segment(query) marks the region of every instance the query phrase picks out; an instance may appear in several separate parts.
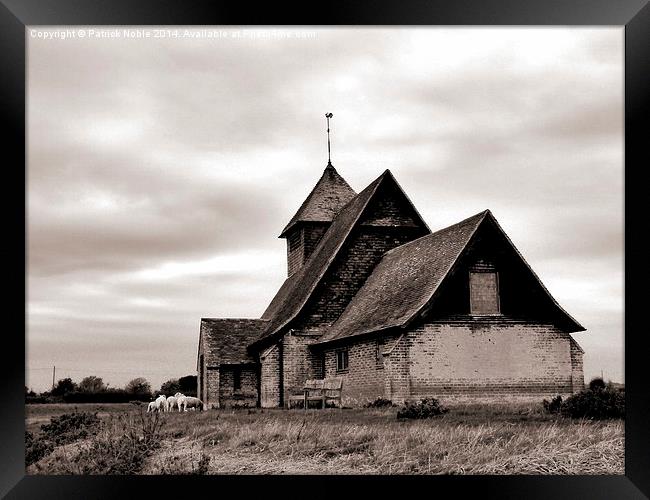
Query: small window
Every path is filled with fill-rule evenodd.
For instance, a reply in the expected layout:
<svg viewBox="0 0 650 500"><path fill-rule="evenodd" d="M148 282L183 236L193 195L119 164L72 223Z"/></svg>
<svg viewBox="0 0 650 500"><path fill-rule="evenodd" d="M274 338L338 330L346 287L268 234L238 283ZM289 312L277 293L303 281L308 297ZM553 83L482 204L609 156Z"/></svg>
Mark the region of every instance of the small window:
<svg viewBox="0 0 650 500"><path fill-rule="evenodd" d="M376 342L376 365L377 369L383 369L384 365L383 355L384 345L383 339L378 339Z"/></svg>
<svg viewBox="0 0 650 500"><path fill-rule="evenodd" d="M470 272L469 278L470 290L470 313L473 315L494 315L500 313L499 295L498 286L498 276L496 272Z"/></svg>
<svg viewBox="0 0 650 500"><path fill-rule="evenodd" d="M235 391L237 391L241 389L241 372L240 368L235 368L233 372L233 387Z"/></svg>
<svg viewBox="0 0 650 500"><path fill-rule="evenodd" d="M348 369L348 351L346 350L340 350L342 351L337 351L336 355L337 357L337 371L344 371Z"/></svg>

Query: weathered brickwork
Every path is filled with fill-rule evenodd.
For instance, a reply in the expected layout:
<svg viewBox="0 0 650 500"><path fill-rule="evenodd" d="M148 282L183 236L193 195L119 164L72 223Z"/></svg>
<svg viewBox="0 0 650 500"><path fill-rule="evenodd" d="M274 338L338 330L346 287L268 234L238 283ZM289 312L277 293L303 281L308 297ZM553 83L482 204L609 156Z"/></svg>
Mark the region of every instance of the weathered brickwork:
<svg viewBox="0 0 650 500"><path fill-rule="evenodd" d="M305 225L303 232L303 263L306 262L321 239L330 224L328 223L310 223Z"/></svg>
<svg viewBox="0 0 650 500"><path fill-rule="evenodd" d="M342 402L345 406L360 406L379 397L384 397L385 391L384 374L386 370L379 367L376 360L377 346L377 340L371 339L351 343L346 346L348 353L348 369L344 371L337 371L336 353L339 349L328 349L324 351L325 367L325 377L341 377L343 381Z"/></svg>
<svg viewBox="0 0 650 500"><path fill-rule="evenodd" d="M302 265L304 261L303 250L303 234L300 227L296 227L287 237L287 273L289 277L296 272Z"/></svg>
<svg viewBox="0 0 650 500"><path fill-rule="evenodd" d="M283 401L288 401L288 396L292 394L298 393L304 388L304 383L307 379L322 378L322 357L318 354L311 351L308 346L318 339L319 335L307 332L298 332L292 331L283 337L282 343L283 345L283 380L284 396Z"/></svg>
<svg viewBox="0 0 650 500"><path fill-rule="evenodd" d="M224 408L239 407L243 406L248 407L255 407L257 404L257 395L258 387L257 370L255 366L240 365L236 367L232 366L220 366L220 373L219 398L220 407ZM234 371L239 369L240 377L240 387L236 390L234 384Z"/></svg>
<svg viewBox="0 0 650 500"><path fill-rule="evenodd" d="M381 258L387 251L413 239L420 234L412 230L404 230L389 228L371 228L367 227L362 231L358 231L341 253L313 294L308 305L300 316L296 323L296 329L309 329L331 324L339 317L352 298L363 284Z"/></svg>
<svg viewBox="0 0 650 500"><path fill-rule="evenodd" d="M263 353L260 357L261 364L260 369L261 376L260 391L260 405L265 408L280 406L280 356L281 350L276 344Z"/></svg>
<svg viewBox="0 0 650 500"><path fill-rule="evenodd" d="M583 390L585 386L583 370L583 352L576 341L571 337L571 351L572 373L572 384L574 393Z"/></svg>
<svg viewBox="0 0 650 500"><path fill-rule="evenodd" d="M385 351L384 361L385 379L385 387L384 389L385 397L395 403L400 403L410 399L410 374L409 351L409 345L405 335L403 334L395 338L391 342L386 344L389 346Z"/></svg>
<svg viewBox="0 0 650 500"><path fill-rule="evenodd" d="M203 402L206 409L219 408L220 401L219 400L220 374L218 368L207 368L206 373L206 378L207 388Z"/></svg>
<svg viewBox="0 0 650 500"><path fill-rule="evenodd" d="M330 224L331 223L322 223L311 222L307 223L302 223L294 228L287 236L287 262L288 276L290 276L302 267L310 256Z"/></svg>
<svg viewBox="0 0 650 500"><path fill-rule="evenodd" d="M383 187L376 200L372 205L368 207L362 224L366 225L381 226L416 226L413 210L404 203L403 197L397 190L396 186L392 185L388 187Z"/></svg>
<svg viewBox="0 0 650 500"><path fill-rule="evenodd" d="M199 399L205 403L206 375L205 356L203 353L203 347L202 343L199 343L198 369L196 373L197 376L196 381L196 395Z"/></svg>
<svg viewBox="0 0 650 500"><path fill-rule="evenodd" d="M428 323L412 330L405 337L408 348L409 378L409 399L416 399L428 396L479 396L486 397L570 394L574 391L573 378L580 369L572 361L570 336L551 325L510 322L496 323L458 322L454 324L444 323Z"/></svg>

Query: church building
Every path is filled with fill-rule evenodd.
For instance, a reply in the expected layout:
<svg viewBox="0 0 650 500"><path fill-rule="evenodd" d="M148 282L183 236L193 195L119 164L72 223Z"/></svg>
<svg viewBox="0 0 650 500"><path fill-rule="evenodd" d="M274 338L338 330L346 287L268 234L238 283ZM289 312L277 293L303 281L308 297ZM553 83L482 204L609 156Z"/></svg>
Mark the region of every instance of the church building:
<svg viewBox="0 0 650 500"><path fill-rule="evenodd" d="M300 392L307 379L342 377L344 406L360 406L379 397L398 403L425 397L482 399L540 399L558 394L568 395L584 388L582 350L570 334L586 330L557 303L488 209L450 226L432 232L388 169L357 194L329 162L320 179L280 234L287 244L287 278L259 319L201 318L197 361L199 397L208 408L246 406L285 407L289 396Z"/></svg>

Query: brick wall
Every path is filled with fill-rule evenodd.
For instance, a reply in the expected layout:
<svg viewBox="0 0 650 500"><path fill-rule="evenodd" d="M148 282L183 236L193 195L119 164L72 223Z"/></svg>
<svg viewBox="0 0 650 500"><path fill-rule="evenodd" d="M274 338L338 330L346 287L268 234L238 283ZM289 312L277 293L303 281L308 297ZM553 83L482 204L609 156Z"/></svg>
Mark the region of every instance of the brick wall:
<svg viewBox="0 0 650 500"><path fill-rule="evenodd" d="M409 344L405 335L400 335L386 342L384 361L385 378L384 381L385 387L384 389L385 397L395 403L401 403L410 398L410 375L409 352Z"/></svg>
<svg viewBox="0 0 650 500"><path fill-rule="evenodd" d="M257 370L255 366L245 365L240 365L239 367L229 366L220 366L219 404L221 408L230 408L234 406L240 406L255 407L257 403L257 386L258 382L257 375ZM234 384L234 371L238 369L240 372L240 388L235 391Z"/></svg>
<svg viewBox="0 0 650 500"><path fill-rule="evenodd" d="M368 339L347 344L348 354L348 370L341 372L336 371L336 353L338 348L324 350L325 372L325 377L341 377L343 380L342 401L345 406L360 406L379 397L385 397L384 368L376 361L377 339Z"/></svg>
<svg viewBox="0 0 650 500"><path fill-rule="evenodd" d="M303 262L306 262L321 239L330 224L328 223L309 223L304 226L303 233Z"/></svg>
<svg viewBox="0 0 650 500"><path fill-rule="evenodd" d="M307 379L322 378L322 357L317 353L312 352L308 346L318 339L320 335L307 332L300 332L292 331L284 336L282 341L283 345L283 375L284 401L288 401L288 396L294 394L301 392Z"/></svg>
<svg viewBox="0 0 650 500"><path fill-rule="evenodd" d="M217 408L219 407L219 397L220 377L219 368L206 368L206 388L205 399L202 400L206 409Z"/></svg>
<svg viewBox="0 0 650 500"><path fill-rule="evenodd" d="M583 352L575 339L571 338L571 348L572 374L572 385L574 393L583 390L585 386L583 370Z"/></svg>
<svg viewBox="0 0 650 500"><path fill-rule="evenodd" d="M202 341L202 336L199 336L199 342L197 360L197 397L203 401L204 401L205 388L206 380L206 373L204 349Z"/></svg>
<svg viewBox="0 0 650 500"><path fill-rule="evenodd" d="M308 259L331 223L316 222L314 223L303 223L293 228L291 232L287 235L287 264L288 276L290 276L302 267Z"/></svg>
<svg viewBox="0 0 650 500"><path fill-rule="evenodd" d="M483 323L475 321L451 323L426 323L412 330L405 337L408 348L409 380L409 398L414 399L429 396L483 397L528 396L540 397L573 393L573 380L581 369L573 361L570 336L551 325L507 321Z"/></svg>
<svg viewBox="0 0 650 500"><path fill-rule="evenodd" d="M199 356L199 369L197 373L197 396L204 404L204 408L208 408L206 403L207 387L207 368L205 362L205 358L202 352Z"/></svg>
<svg viewBox="0 0 650 500"><path fill-rule="evenodd" d="M395 185L389 184L381 187L373 203L367 208L365 217L361 223L378 226L415 226L414 212L412 208L407 205L403 195L399 193Z"/></svg>
<svg viewBox="0 0 650 500"><path fill-rule="evenodd" d="M374 228L366 227L352 235L350 240L343 249L330 269L313 294L305 309L300 315L295 324L297 329L304 330L332 324L341 314L353 296L357 293L385 252L415 238L420 234L410 230L403 230L390 228Z"/></svg>
<svg viewBox="0 0 650 500"><path fill-rule="evenodd" d="M303 236L302 229L296 226L287 236L287 273L289 277L298 270L303 265Z"/></svg>
<svg viewBox="0 0 650 500"><path fill-rule="evenodd" d="M260 392L260 403L263 408L276 407L280 406L280 351L279 346L275 345L262 353L260 357L261 364L260 371L261 375Z"/></svg>

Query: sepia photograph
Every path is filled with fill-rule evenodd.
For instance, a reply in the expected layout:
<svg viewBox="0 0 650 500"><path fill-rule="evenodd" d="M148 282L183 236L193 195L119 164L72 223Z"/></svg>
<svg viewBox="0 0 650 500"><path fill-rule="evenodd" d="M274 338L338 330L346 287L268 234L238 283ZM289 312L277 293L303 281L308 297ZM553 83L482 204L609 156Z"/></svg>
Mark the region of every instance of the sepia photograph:
<svg viewBox="0 0 650 500"><path fill-rule="evenodd" d="M26 209L25 466L27 475L216 475L228 474L393 475L625 475L624 256L624 28L620 26L474 27L35 26L26 26Z"/></svg>

